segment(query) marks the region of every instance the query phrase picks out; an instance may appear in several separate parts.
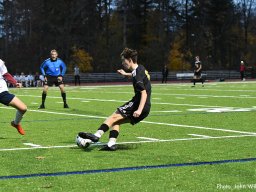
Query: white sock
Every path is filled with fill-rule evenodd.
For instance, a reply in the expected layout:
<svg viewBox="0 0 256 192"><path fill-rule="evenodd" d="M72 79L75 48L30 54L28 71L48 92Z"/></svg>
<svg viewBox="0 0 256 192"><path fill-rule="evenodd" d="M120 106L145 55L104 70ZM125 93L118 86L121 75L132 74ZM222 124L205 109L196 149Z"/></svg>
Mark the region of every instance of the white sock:
<svg viewBox="0 0 256 192"><path fill-rule="evenodd" d="M102 130L97 130L95 134L94 135L99 138L101 138L101 137L104 133L104 131Z"/></svg>
<svg viewBox="0 0 256 192"><path fill-rule="evenodd" d="M24 114L18 110L17 109L16 116L14 122L14 124L18 125L21 121L23 117Z"/></svg>
<svg viewBox="0 0 256 192"><path fill-rule="evenodd" d="M109 146L107 147L110 147L116 144L116 140L118 139L114 138L109 138L109 141L107 145Z"/></svg>

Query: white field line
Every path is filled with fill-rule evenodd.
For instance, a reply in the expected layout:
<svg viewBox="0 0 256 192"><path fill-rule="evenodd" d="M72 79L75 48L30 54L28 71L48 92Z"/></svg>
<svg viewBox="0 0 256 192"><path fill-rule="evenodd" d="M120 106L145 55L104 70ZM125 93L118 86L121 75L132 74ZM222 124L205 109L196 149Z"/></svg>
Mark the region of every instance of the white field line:
<svg viewBox="0 0 256 192"><path fill-rule="evenodd" d="M251 132L239 131L227 129L221 128L213 128L200 126L186 125L178 124L174 124L158 122L145 121L141 121L142 123L158 125L163 125L175 127L191 128L200 129L209 130L218 131L227 132L243 134L247 134L256 135L256 133L255 132ZM44 113L60 115L73 116L85 117L96 118L104 119L107 117L99 116L88 115L80 114L66 113L56 112L41 110L28 110L28 111L40 113ZM14 108L8 107L0 107L0 108L5 109L14 110Z"/></svg>
<svg viewBox="0 0 256 192"><path fill-rule="evenodd" d="M183 103L179 104L175 103L159 102L150 102L153 104L162 105L166 105L181 106L198 107L218 107L223 108L228 106L216 106L204 105L198 104L200 105L194 104L187 104ZM113 102L124 103L128 101L126 100L115 100L111 99L113 100L103 99L96 99L80 98L67 98L70 100L81 100L81 102L92 101L109 102ZM16 96L27 97L34 97L41 98L41 96L29 95L18 95ZM47 97L47 98L60 99L62 99L62 97L48 96Z"/></svg>
<svg viewBox="0 0 256 192"><path fill-rule="evenodd" d="M80 90L86 89L84 90L89 89L106 88L112 88L121 87L119 88L126 87L130 87L132 86L131 82L130 84L125 84L107 85L93 85L77 86L70 86L69 85L64 88L69 90L76 89L82 89ZM214 86L219 85L230 84L234 85L235 84L245 84L243 85L250 84L255 84L256 81L244 81L242 82L236 81L232 82L208 82L204 85ZM186 86L191 85L191 82L184 82L180 81L182 82L166 84L156 83L152 84L153 87L173 87L177 86L178 87L182 87ZM43 88L41 87L27 87L29 88L24 87L21 89L34 90L40 90ZM51 87L52 90L55 90L59 91L59 88L57 87ZM192 90L190 89L189 89L187 90ZM204 89L203 89L201 90L206 90Z"/></svg>
<svg viewBox="0 0 256 192"><path fill-rule="evenodd" d="M145 140L154 141L159 141L160 139L153 138L143 137L137 137L137 138Z"/></svg>
<svg viewBox="0 0 256 192"><path fill-rule="evenodd" d="M205 135L193 134L188 134L188 135L198 137L207 138L211 138L213 137Z"/></svg>
<svg viewBox="0 0 256 192"><path fill-rule="evenodd" d="M171 110L169 111L150 111L150 113L178 113L183 111L174 110Z"/></svg>
<svg viewBox="0 0 256 192"><path fill-rule="evenodd" d="M160 125L164 125L168 126L177 127L192 128L197 129L212 130L216 131L229 132L234 133L245 134L256 135L256 133L255 132L251 132L239 131L227 129L217 128L213 128L198 126L189 125L173 124L166 123L156 122L145 121L141 121L141 122L149 124Z"/></svg>
<svg viewBox="0 0 256 192"><path fill-rule="evenodd" d="M256 97L256 96L241 96L225 95L214 95L198 94L183 94L167 93L152 93L153 96L156 95L174 96L193 97L202 97L219 98L238 98L255 99ZM111 91L113 92L105 92L103 93L116 94L131 94L131 92L123 92L125 91L119 92L115 92Z"/></svg>
<svg viewBox="0 0 256 192"><path fill-rule="evenodd" d="M23 143L24 145L34 147L41 147L41 145L39 145L31 143Z"/></svg>
<svg viewBox="0 0 256 192"><path fill-rule="evenodd" d="M80 114L64 113L60 112L56 112L41 110L29 110L31 109L27 110L31 112L43 113L52 114L61 115L72 116L83 117L96 118L104 119L107 117L100 116L86 115ZM0 107L0 108L5 109L14 110L14 108L6 107Z"/></svg>
<svg viewBox="0 0 256 192"><path fill-rule="evenodd" d="M240 89L234 90L236 89L228 89L230 90L223 89L219 88L221 89L213 89L201 88L191 89L187 89L181 88L183 89L168 89L168 91L182 91L180 90L184 91L182 90L187 91L206 91L204 90L209 91L224 92L242 92L244 93L248 92L252 92L252 93L256 92L256 90ZM245 96L246 97L251 95L239 95L241 96Z"/></svg>
<svg viewBox="0 0 256 192"><path fill-rule="evenodd" d="M128 144L138 144L145 143L162 142L170 142L183 141L200 140L217 139L223 139L234 138L251 137L255 137L256 135L236 135L231 136L227 136L213 137L205 138L201 137L197 138L185 138L175 139L161 140L157 140L151 141L153 140L139 141L121 142L116 143L119 145ZM56 146L40 147L22 148L4 148L0 149L0 152L7 151L14 151L27 150L44 149L49 149L64 148L68 148L77 147L77 145L68 145L64 146ZM96 144L92 144L92 146L96 145L98 146L105 145L105 143L94 143Z"/></svg>

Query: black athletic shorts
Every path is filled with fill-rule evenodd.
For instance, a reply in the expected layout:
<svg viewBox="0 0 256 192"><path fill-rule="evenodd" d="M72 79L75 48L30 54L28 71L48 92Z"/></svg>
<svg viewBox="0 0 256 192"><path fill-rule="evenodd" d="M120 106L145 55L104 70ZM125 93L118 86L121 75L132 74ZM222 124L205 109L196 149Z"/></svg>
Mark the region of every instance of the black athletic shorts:
<svg viewBox="0 0 256 192"><path fill-rule="evenodd" d="M59 80L58 77L60 76L46 76L47 80L48 81L44 81L44 85L51 86L55 85L56 86L60 86L58 85L64 84L64 82Z"/></svg>
<svg viewBox="0 0 256 192"><path fill-rule="evenodd" d="M3 91L5 92L0 93L0 103L4 104L4 105L8 106L9 104L15 96L15 95L12 94L7 91Z"/></svg>
<svg viewBox="0 0 256 192"><path fill-rule="evenodd" d="M201 71L196 72L195 70L194 75L194 76L199 77L201 77Z"/></svg>
<svg viewBox="0 0 256 192"><path fill-rule="evenodd" d="M145 105L141 114L139 117L134 117L133 115L134 111L136 111L137 110L139 106L139 102L137 102L132 99L133 100L131 100L127 102L123 105L117 108L117 109L123 117L129 118L130 119L130 123L133 125L141 121L148 116L148 115L150 111L150 105L146 104Z"/></svg>

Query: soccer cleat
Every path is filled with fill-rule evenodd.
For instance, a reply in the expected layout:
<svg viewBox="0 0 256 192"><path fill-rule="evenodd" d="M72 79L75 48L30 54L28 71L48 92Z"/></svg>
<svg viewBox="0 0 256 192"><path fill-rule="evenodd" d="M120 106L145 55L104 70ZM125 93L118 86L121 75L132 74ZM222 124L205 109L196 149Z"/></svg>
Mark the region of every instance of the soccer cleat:
<svg viewBox="0 0 256 192"><path fill-rule="evenodd" d="M76 143L78 147L85 149L89 147L90 145L91 142L92 144L92 141L88 139L84 139L78 136L76 138Z"/></svg>
<svg viewBox="0 0 256 192"><path fill-rule="evenodd" d="M89 139L93 142L95 143L99 141L99 137L98 137L91 133L81 132L78 133L79 137L80 137L84 139Z"/></svg>
<svg viewBox="0 0 256 192"><path fill-rule="evenodd" d="M105 145L99 150L104 151L116 151L117 150L117 146L115 145L113 145L109 147L108 145Z"/></svg>
<svg viewBox="0 0 256 192"><path fill-rule="evenodd" d="M19 123L17 126L14 122L13 120L11 123L11 127L12 126L17 129L17 130L21 135L25 135L25 132Z"/></svg>
<svg viewBox="0 0 256 192"><path fill-rule="evenodd" d="M45 109L45 105L43 104L42 104L37 108L40 109Z"/></svg>
<svg viewBox="0 0 256 192"><path fill-rule="evenodd" d="M65 102L64 107L65 108L69 108L69 107Z"/></svg>

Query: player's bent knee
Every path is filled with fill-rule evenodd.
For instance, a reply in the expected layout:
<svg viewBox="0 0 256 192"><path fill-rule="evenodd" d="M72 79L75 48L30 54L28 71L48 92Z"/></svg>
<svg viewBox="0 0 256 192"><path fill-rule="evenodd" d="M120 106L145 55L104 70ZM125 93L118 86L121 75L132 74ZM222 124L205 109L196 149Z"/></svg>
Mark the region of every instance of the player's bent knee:
<svg viewBox="0 0 256 192"><path fill-rule="evenodd" d="M24 106L20 108L19 111L24 114L26 113L28 109L27 110L27 106Z"/></svg>
<svg viewBox="0 0 256 192"><path fill-rule="evenodd" d="M104 123L111 127L114 125L115 125L115 123L119 121L121 118L122 120L122 116L119 115L121 114L117 114L116 113L112 114L109 118L106 119Z"/></svg>

